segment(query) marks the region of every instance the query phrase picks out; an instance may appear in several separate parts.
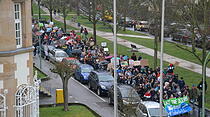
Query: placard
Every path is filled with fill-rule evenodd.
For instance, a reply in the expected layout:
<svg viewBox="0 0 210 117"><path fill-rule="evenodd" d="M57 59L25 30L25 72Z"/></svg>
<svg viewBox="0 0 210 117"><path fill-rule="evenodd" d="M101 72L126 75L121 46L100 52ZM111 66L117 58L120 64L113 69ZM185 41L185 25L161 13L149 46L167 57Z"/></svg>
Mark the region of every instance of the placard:
<svg viewBox="0 0 210 117"><path fill-rule="evenodd" d="M101 42L101 46L104 47L108 46L107 45L107 42Z"/></svg>
<svg viewBox="0 0 210 117"><path fill-rule="evenodd" d="M53 25L54 25L54 22L51 22L48 24Z"/></svg>
<svg viewBox="0 0 210 117"><path fill-rule="evenodd" d="M128 62L126 61L122 61L121 64L122 67L124 67L128 66Z"/></svg>
<svg viewBox="0 0 210 117"><path fill-rule="evenodd" d="M141 62L140 64L140 61L134 61L133 64L133 66L140 66Z"/></svg>
<svg viewBox="0 0 210 117"><path fill-rule="evenodd" d="M107 52L109 51L109 48L104 48L104 51Z"/></svg>
<svg viewBox="0 0 210 117"><path fill-rule="evenodd" d="M143 66L149 66L148 61L147 59L143 59L140 61L140 65Z"/></svg>
<svg viewBox="0 0 210 117"><path fill-rule="evenodd" d="M116 66L117 65L119 65L119 59L121 58L117 58ZM114 58L113 59L112 57L111 62L114 66Z"/></svg>
<svg viewBox="0 0 210 117"><path fill-rule="evenodd" d="M134 62L134 60L130 59L129 60L129 66L133 66Z"/></svg>

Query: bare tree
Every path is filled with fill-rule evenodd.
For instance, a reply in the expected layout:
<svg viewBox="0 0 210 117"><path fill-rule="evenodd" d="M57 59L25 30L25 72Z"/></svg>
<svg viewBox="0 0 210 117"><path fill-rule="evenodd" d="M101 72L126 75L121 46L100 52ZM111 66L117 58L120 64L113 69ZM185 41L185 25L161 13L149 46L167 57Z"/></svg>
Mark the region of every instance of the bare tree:
<svg viewBox="0 0 210 117"><path fill-rule="evenodd" d="M71 10L72 6L71 8L72 0L55 0L57 5L57 9L59 9L63 15L64 28L64 32L66 32L67 29L66 18L68 14Z"/></svg>
<svg viewBox="0 0 210 117"><path fill-rule="evenodd" d="M52 23L53 20L52 15L54 8L55 10L56 5L56 1L54 0L42 0L42 5L48 9L50 14L50 20Z"/></svg>
<svg viewBox="0 0 210 117"><path fill-rule="evenodd" d="M64 97L64 111L68 111L69 110L68 107L68 82L71 77L72 77L75 72L76 68L76 65L72 64L68 63L70 64L66 64L63 62L57 62L59 63L55 63L54 66L55 66L54 69L51 69L52 72L57 73L60 77L62 81L63 85Z"/></svg>
<svg viewBox="0 0 210 117"><path fill-rule="evenodd" d="M210 19L208 15L209 15L210 11L210 1L206 0L200 0L194 1L184 0L180 3L181 2L177 2L176 7L178 9L173 11L176 13L176 17L178 17L181 23L190 24L190 30L192 34L191 45L192 43L192 48L188 48L183 46L178 45L176 46L194 55L197 59L202 65L202 73L206 74L206 69L204 64L206 56L207 56L207 44L208 42L207 35L210 35L208 27L210 26ZM195 43L196 38L198 40L200 39L202 47L202 52L201 54L197 51L196 46L196 41ZM206 75L205 76L206 78Z"/></svg>

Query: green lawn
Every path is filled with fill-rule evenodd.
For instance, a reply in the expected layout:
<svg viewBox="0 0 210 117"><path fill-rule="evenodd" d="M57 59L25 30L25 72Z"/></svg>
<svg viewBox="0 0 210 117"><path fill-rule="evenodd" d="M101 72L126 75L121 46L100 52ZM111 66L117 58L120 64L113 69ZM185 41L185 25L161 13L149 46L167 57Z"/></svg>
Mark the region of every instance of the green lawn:
<svg viewBox="0 0 210 117"><path fill-rule="evenodd" d="M194 63L198 64L202 65L201 64L196 57L192 54L182 49L181 49L174 44L175 43L165 41L164 44L164 53L166 53L170 55L175 56L175 57L183 59ZM129 37L119 36L121 38L135 43L138 44L142 45L149 48L154 49L154 40L152 39L137 38L133 37ZM202 55L201 50L196 49L198 50L197 51L200 56ZM159 42L159 46L158 50L160 51L160 44ZM210 68L210 62L207 66ZM191 49L191 47L187 47L187 48ZM184 47L185 47L187 46L181 45ZM210 57L209 58L210 60Z"/></svg>
<svg viewBox="0 0 210 117"><path fill-rule="evenodd" d="M38 5L34 3L33 2L32 8L33 6L33 14L38 14L39 12ZM40 7L40 13L42 14L46 14L46 12L44 12Z"/></svg>
<svg viewBox="0 0 210 117"><path fill-rule="evenodd" d="M96 28L97 30L107 32L112 32L112 28L110 27L113 27L109 24L105 23L101 21L98 21ZM93 24L88 20L88 17L82 15L77 17L77 22L81 23L83 25L88 27L93 28ZM144 34L128 30L124 31L123 30L119 30L118 34L119 33L123 34L138 35L146 35Z"/></svg>
<svg viewBox="0 0 210 117"><path fill-rule="evenodd" d="M177 66L175 66L175 73L179 75L179 77L183 77L187 85L191 88L192 85L195 84L197 86L201 80L202 76L202 75L188 70ZM118 47L118 55L127 55L131 56L132 53L129 50L131 49L124 46L118 44L117 49ZM100 44L102 42L107 42L107 43L110 53L113 53L113 43L110 41L100 37L97 37L97 43ZM141 55L143 58L144 59L148 59L149 63L149 64L152 68L154 61L153 63L154 58L153 57L146 54L140 53L136 53L137 56ZM206 96L207 101L206 105L209 109L210 107L210 87L208 87L208 91ZM164 62L164 67L168 67L166 66L170 63ZM207 78L207 83L210 84L210 78Z"/></svg>
<svg viewBox="0 0 210 117"><path fill-rule="evenodd" d="M196 85L201 81L202 75L185 69L177 66L175 69L175 73L179 74L179 77L183 77L185 81L190 87L194 84ZM140 44L150 48L153 48L153 40L145 39L141 39L141 41L139 41L139 38L130 38L129 36L129 41L132 41L136 43L140 43ZM166 51L170 51L178 52L175 54L178 54L177 57L180 53L181 55L179 56L189 56L186 58L190 59L189 58L193 59L193 56L190 55L186 53L187 54L182 54L182 52L180 51L176 51L178 50L176 47L176 50L174 45L169 45L172 43L167 44L167 46L165 42L165 49L168 48L166 49L168 50L163 50L167 53L168 52ZM132 53L129 51L127 51L131 49L124 46L118 45L118 54L131 56ZM99 44L102 42L107 42L110 53L114 54L113 53L113 43L110 41L105 39L98 36L97 37L97 44ZM87 26L88 27L92 27L91 21L90 23L87 18L88 17L80 16L79 16L77 20L79 22L83 25ZM153 64L154 57L153 59L153 57L146 54L140 53L136 53L137 56L141 55L143 58L144 59L148 59L149 63L149 64L152 68ZM108 32L109 32L108 26L103 26L103 25L100 21L99 23L97 23L101 25L97 25L97 29L102 30ZM209 109L210 107L210 89L208 86L208 91L206 97L207 97L207 101L206 105ZM63 23L55 22L55 24L60 24L57 26L62 26ZM166 66L170 63L164 62L164 67L168 67ZM207 78L207 83L210 84L210 78ZM140 35L139 32L138 35ZM170 55L172 55L171 53ZM192 61L191 59L190 61ZM53 115L52 117L54 117ZM75 117L77 117L76 115ZM103 29L100 29L101 28ZM142 41L143 40L145 41Z"/></svg>
<svg viewBox="0 0 210 117"><path fill-rule="evenodd" d="M59 27L62 28L64 27L63 23L55 20L54 18L53 20L54 24ZM77 30L79 29L68 25L67 26L67 30ZM42 16L42 18L46 19L46 21L50 19L50 16ZM38 16L33 16L33 18L38 18Z"/></svg>
<svg viewBox="0 0 210 117"><path fill-rule="evenodd" d="M34 75L36 70L37 72L37 76L39 79L43 79L47 77L48 76L35 67L33 67L33 73Z"/></svg>
<svg viewBox="0 0 210 117"><path fill-rule="evenodd" d="M40 117L98 117L96 116L89 110L84 106L78 105L72 105L70 106L69 107L70 111L66 112L63 111L63 106L54 107L50 107L40 108Z"/></svg>

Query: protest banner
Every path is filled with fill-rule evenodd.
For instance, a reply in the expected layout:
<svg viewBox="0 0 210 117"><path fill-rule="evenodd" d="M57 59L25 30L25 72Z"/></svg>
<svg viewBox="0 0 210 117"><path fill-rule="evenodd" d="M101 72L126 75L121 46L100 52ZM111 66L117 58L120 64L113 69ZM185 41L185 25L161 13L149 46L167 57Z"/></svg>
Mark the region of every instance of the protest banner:
<svg viewBox="0 0 210 117"><path fill-rule="evenodd" d="M189 104L189 100L187 96L183 96L185 97L176 98L172 98L167 100L163 100L164 107L167 112L169 116L173 116L183 114L191 111L192 109Z"/></svg>
<svg viewBox="0 0 210 117"><path fill-rule="evenodd" d="M118 57L117 56L117 61L116 65L119 65L120 58ZM114 56L111 60L111 62L114 66Z"/></svg>

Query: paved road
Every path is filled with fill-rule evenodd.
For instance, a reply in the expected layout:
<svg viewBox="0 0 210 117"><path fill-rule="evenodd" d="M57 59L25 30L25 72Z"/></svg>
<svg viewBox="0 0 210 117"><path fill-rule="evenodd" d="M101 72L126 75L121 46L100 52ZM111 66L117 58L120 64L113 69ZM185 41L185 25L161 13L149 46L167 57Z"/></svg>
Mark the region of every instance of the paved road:
<svg viewBox="0 0 210 117"><path fill-rule="evenodd" d="M104 117L113 117L114 114L113 107L108 104L108 98L104 97L100 97L95 94L94 92L90 91L87 87L76 80L72 78L69 81L69 86L68 84L69 92L69 103L81 103L86 105L101 116ZM50 73L50 68L54 67L53 66L51 63L42 59L42 68L43 72L47 74L51 79L47 81L43 81L41 84L41 86L46 88L47 89L51 91L52 97L40 97L40 105L49 104L55 104L55 90L57 89L61 89L62 87L62 83L58 75L51 72ZM37 67L39 67L39 57L34 57L34 62Z"/></svg>

